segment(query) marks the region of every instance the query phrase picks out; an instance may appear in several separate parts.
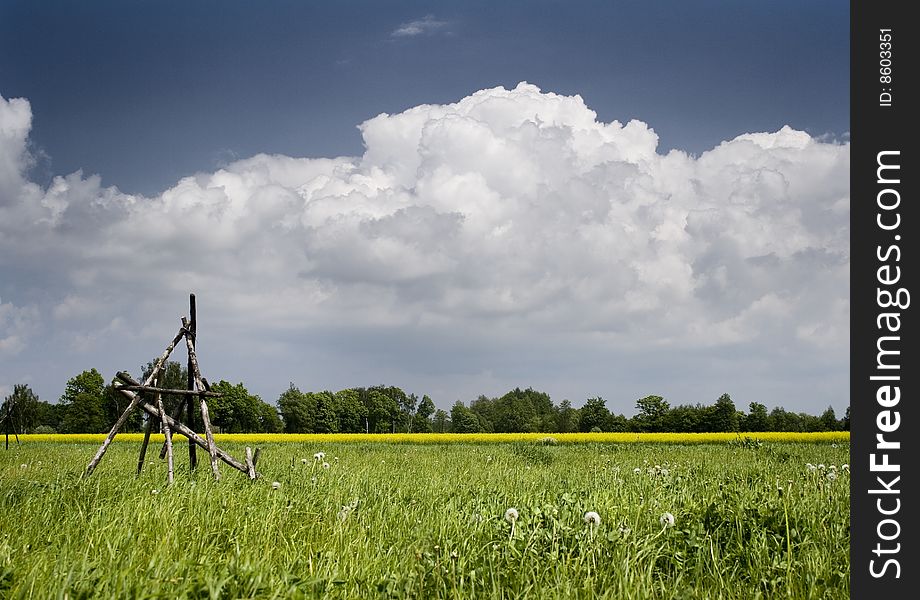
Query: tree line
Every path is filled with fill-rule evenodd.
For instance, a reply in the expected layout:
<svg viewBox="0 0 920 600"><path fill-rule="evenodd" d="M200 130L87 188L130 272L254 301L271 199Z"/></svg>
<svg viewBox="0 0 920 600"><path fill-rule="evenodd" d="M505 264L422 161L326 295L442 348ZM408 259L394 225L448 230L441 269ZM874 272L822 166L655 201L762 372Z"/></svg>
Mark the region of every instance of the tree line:
<svg viewBox="0 0 920 600"><path fill-rule="evenodd" d="M751 401L747 412L737 409L729 394L723 394L711 405L700 404L671 406L662 396L650 395L636 401L636 413L630 417L609 411L602 397L589 398L577 409L566 399L555 405L548 394L536 390L516 388L499 397L480 396L467 404L457 399L449 411L437 408L430 397L408 394L398 387L381 385L330 391L302 391L292 383L273 405L250 393L242 383L235 384L222 380L210 387L221 396L208 399L209 414L216 431L230 433L355 433L436 432L440 433L519 432L565 433L570 432L796 432L849 430L850 407L839 420L830 406L819 417L778 407L768 411L765 405ZM11 415L7 422L20 433L106 433L127 407L127 400L93 368L70 378L58 403L42 402L26 384L17 385L3 403L0 416ZM178 362L169 361L159 376L158 388L186 389L188 370ZM135 411L122 431L140 431L144 425L142 411ZM184 397L165 394L163 399L166 410L173 415ZM153 362L144 366L141 380L152 371ZM200 423L197 404L193 402L195 423Z"/></svg>

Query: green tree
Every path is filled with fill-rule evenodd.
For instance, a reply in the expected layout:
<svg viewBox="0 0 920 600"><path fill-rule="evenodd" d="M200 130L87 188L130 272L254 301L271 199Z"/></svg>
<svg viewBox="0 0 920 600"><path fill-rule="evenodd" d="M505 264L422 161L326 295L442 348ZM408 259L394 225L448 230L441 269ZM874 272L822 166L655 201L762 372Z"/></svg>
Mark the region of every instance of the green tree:
<svg viewBox="0 0 920 600"><path fill-rule="evenodd" d="M560 403L557 412L555 431L562 433L579 432L579 411L572 407L570 400L565 399Z"/></svg>
<svg viewBox="0 0 920 600"><path fill-rule="evenodd" d="M424 433L432 431L432 425L431 418L436 410L435 404L428 395L423 395L415 414L414 418L413 431Z"/></svg>
<svg viewBox="0 0 920 600"><path fill-rule="evenodd" d="M650 395L636 401L636 406L638 413L633 420L637 431L654 432L663 431L663 423L664 417L670 409L669 403L660 396L654 395Z"/></svg>
<svg viewBox="0 0 920 600"><path fill-rule="evenodd" d="M259 415L260 431L267 433L281 433L284 429L284 424L280 417L276 407L262 400L258 407Z"/></svg>
<svg viewBox="0 0 920 600"><path fill-rule="evenodd" d="M335 409L338 421L339 431L343 433L359 433L365 431L365 407L361 400L360 392L355 389L347 389L336 392L335 397Z"/></svg>
<svg viewBox="0 0 920 600"><path fill-rule="evenodd" d="M290 387L281 394L278 401L279 411L283 420L285 433L313 433L315 424L314 408L308 401L306 396L291 382Z"/></svg>
<svg viewBox="0 0 920 600"><path fill-rule="evenodd" d="M583 432L589 432L596 427L602 431L607 430L610 418L610 413L605 404L605 400L602 397L588 398L579 411L579 415L578 419L579 425L579 430Z"/></svg>
<svg viewBox="0 0 920 600"><path fill-rule="evenodd" d="M443 433L450 431L451 429L450 415L444 409L437 409L432 419L432 428L434 432Z"/></svg>
<svg viewBox="0 0 920 600"><path fill-rule="evenodd" d="M528 432L549 431L553 429L555 424L555 412L549 395L532 389L528 387L525 391L517 388L510 391L496 401L495 418L493 424L495 432Z"/></svg>
<svg viewBox="0 0 920 600"><path fill-rule="evenodd" d="M222 380L212 386L212 391L219 393L220 397L209 397L207 401L211 422L223 432L228 433L248 433L259 432L261 428L260 416L262 400L258 396L250 394L242 382L234 385Z"/></svg>
<svg viewBox="0 0 920 600"><path fill-rule="evenodd" d="M61 425L61 431L67 433L97 433L107 431L104 405L105 383L101 374L94 368L77 375L68 380L60 400L64 413Z"/></svg>
<svg viewBox="0 0 920 600"><path fill-rule="evenodd" d="M833 407L829 406L819 418L824 431L835 431L839 429L839 423L836 417Z"/></svg>
<svg viewBox="0 0 920 600"><path fill-rule="evenodd" d="M451 417L452 431L455 433L476 433L481 431L480 423L476 414L470 409L464 405L462 401L457 400L451 410Z"/></svg>
<svg viewBox="0 0 920 600"><path fill-rule="evenodd" d="M38 397L27 384L15 384L12 393L5 398L0 409L0 419L9 419L4 424L4 429L8 426L10 432L19 433L26 433L41 425L47 425L40 420L43 412L41 405L46 403L41 402Z"/></svg>
<svg viewBox="0 0 920 600"><path fill-rule="evenodd" d="M328 390L321 392L307 392L305 395L314 412L314 432L319 433L335 433L339 432L339 423L334 394Z"/></svg>
<svg viewBox="0 0 920 600"><path fill-rule="evenodd" d="M714 432L738 432L738 419L736 407L729 394L726 393L720 396L713 407L710 413L710 419L707 427L707 431Z"/></svg>
<svg viewBox="0 0 920 600"><path fill-rule="evenodd" d="M661 431L695 433L704 432L708 430L708 424L711 418L711 407L705 407L699 404L694 405L680 405L669 409L662 417Z"/></svg>
<svg viewBox="0 0 920 600"><path fill-rule="evenodd" d="M801 415L787 411L781 407L775 407L770 413L768 419L769 427L768 431L787 432L805 431L804 424Z"/></svg>
<svg viewBox="0 0 920 600"><path fill-rule="evenodd" d="M749 405L749 412L744 420L743 429L749 432L763 432L768 430L768 413L765 405L752 401Z"/></svg>

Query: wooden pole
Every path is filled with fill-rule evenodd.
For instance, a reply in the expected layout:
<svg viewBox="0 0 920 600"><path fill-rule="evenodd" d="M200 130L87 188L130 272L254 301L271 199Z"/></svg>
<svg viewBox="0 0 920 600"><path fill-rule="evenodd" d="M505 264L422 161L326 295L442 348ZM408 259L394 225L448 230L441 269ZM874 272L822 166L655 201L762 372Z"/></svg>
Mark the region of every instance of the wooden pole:
<svg viewBox="0 0 920 600"><path fill-rule="evenodd" d="M184 400L180 400L175 409L172 415L173 420L179 421L182 414L184 404ZM167 452L167 446L165 440L162 446L158 457L162 460L162 459L166 458ZM128 389L133 386L122 386L126 389Z"/></svg>
<svg viewBox="0 0 920 600"><path fill-rule="evenodd" d="M148 417L144 433L144 437L139 454L137 469L137 475L140 475L143 467L146 453L148 447L154 421L153 417Z"/></svg>
<svg viewBox="0 0 920 600"><path fill-rule="evenodd" d="M208 450L208 446L207 441L180 422L175 421L167 414L166 419L172 429L185 436L202 449ZM218 458L230 466L248 475L248 469L247 467L219 448L215 448ZM138 406L154 418L158 417L158 410L145 402L138 401ZM134 392L120 389L116 384L116 389L122 394L133 401L138 398Z"/></svg>
<svg viewBox="0 0 920 600"><path fill-rule="evenodd" d="M170 425L167 420L168 416L162 401L162 395L157 392L155 399L165 437L165 442L167 450L168 470L168 483L172 484L174 480L173 463L173 452Z"/></svg>
<svg viewBox="0 0 920 600"><path fill-rule="evenodd" d="M252 452L251 448L247 446L245 449L245 460L248 472L250 479L256 479L255 468Z"/></svg>
<svg viewBox="0 0 920 600"><path fill-rule="evenodd" d="M127 419L129 415L137 406L140 400L139 394L134 396L126 409L118 419L103 442L96 454L88 465L83 475L84 478L89 476L93 471L101 460L112 441ZM155 379L174 348L185 335L186 331L184 327L182 327L172 341L157 360L152 371L142 385L149 385Z"/></svg>
<svg viewBox="0 0 920 600"><path fill-rule="evenodd" d="M144 464L145 456L149 442L154 420L152 417L148 417L144 433L144 437L139 455L137 467L137 475L140 475Z"/></svg>
<svg viewBox="0 0 920 600"><path fill-rule="evenodd" d="M188 328L189 335L191 336L193 344L196 343L196 324L197 320L196 315L196 299L194 294L190 294L190 308ZM194 430L195 426L194 417L194 398L190 394L186 400L186 406L187 424L190 429ZM195 382L193 373L191 357L189 356L187 370L187 387L189 391L194 391ZM196 445L190 439L189 444L189 453L190 469L193 470L197 465Z"/></svg>
<svg viewBox="0 0 920 600"><path fill-rule="evenodd" d="M209 416L207 404L204 396L199 395L201 416L203 425L204 425L212 472L216 480L220 479L216 449L216 446L213 439L213 433ZM199 391L206 391L204 384L202 380L199 367L196 356L194 343L189 336L185 336L187 346L189 361L191 365L196 387ZM183 317L183 326L187 329L188 323Z"/></svg>

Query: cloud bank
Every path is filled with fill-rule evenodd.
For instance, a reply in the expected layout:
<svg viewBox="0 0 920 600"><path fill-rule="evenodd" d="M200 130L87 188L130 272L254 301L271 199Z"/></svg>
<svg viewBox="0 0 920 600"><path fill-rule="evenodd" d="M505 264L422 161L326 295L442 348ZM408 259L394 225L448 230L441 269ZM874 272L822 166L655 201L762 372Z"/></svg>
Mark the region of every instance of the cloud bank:
<svg viewBox="0 0 920 600"><path fill-rule="evenodd" d="M580 96L561 96L521 82L515 89L484 89L450 105L419 105L398 114L381 114L359 125L366 149L363 156L314 159L262 154L184 179L154 198L129 195L80 172L56 177L46 188L28 180L31 109L24 98L0 101L0 356L20 358L19 368L38 372L49 347L104 370L93 358L125 356L120 345L145 348L143 356L154 356L169 337L189 290L204 298L222 346L247 340L268 357L333 355L379 375L396 374L421 381L516 380L525 386L551 372L585 381L556 381L578 405L587 380L608 399L619 385L652 393L697 356L744 380L756 372L765 382L834 373L834 383L818 395L821 402L846 393L849 265L849 144L826 143L794 129L740 135L696 157L677 151L659 155L655 130L641 121L601 123ZM19 375L10 361L0 368L0 384L10 386ZM799 398L750 398L793 407L812 391ZM676 398L676 402L711 402L715 398ZM439 399L444 406L463 395Z"/></svg>

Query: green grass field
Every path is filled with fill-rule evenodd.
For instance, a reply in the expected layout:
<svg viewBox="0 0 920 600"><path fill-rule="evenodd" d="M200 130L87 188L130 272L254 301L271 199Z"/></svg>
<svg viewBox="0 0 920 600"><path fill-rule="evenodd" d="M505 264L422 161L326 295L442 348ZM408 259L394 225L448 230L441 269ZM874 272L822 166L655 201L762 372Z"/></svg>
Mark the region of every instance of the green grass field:
<svg viewBox="0 0 920 600"><path fill-rule="evenodd" d="M529 441L496 444L276 443L264 445L259 467L262 478L254 482L223 465L221 482L213 482L203 453L196 473L188 474L186 446L178 446L176 483L166 487L166 465L151 451L142 476L133 475L139 443L116 442L90 479L79 478L99 444L31 442L0 452L0 598L571 598L664 599L849 598L849 447L847 443L679 444L660 443L543 445ZM241 443L220 443L237 458L243 455ZM586 523L587 512L597 512L599 524ZM509 508L517 510L517 519L505 517Z"/></svg>

